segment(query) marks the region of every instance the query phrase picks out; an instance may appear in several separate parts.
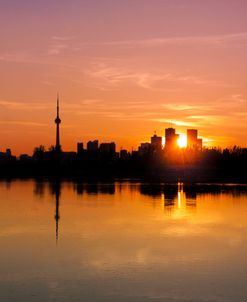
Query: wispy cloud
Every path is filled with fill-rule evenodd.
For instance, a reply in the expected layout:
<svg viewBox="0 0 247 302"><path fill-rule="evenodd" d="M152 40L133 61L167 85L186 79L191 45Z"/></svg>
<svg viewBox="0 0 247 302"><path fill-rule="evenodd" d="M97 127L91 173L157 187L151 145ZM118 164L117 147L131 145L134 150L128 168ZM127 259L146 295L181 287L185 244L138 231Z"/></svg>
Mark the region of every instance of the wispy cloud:
<svg viewBox="0 0 247 302"><path fill-rule="evenodd" d="M205 110L209 110L208 107L208 106L195 105L185 104L174 103L171 103L167 104L162 104L162 108L163 107L169 110L176 111L184 111Z"/></svg>
<svg viewBox="0 0 247 302"><path fill-rule="evenodd" d="M44 123L39 123L31 121L26 121L10 120L0 120L0 124L7 125L15 125L22 126L43 127L48 125Z"/></svg>
<svg viewBox="0 0 247 302"><path fill-rule="evenodd" d="M200 101L200 104L196 105L184 101L180 103L179 102L173 103L167 102L169 103L163 103L162 107L166 108L170 113L181 116L185 116L190 119L206 119L211 120L215 119L218 120L223 117L232 117L236 115L245 115L246 111L247 99L241 94L231 94L233 95L228 95L218 99L209 101Z"/></svg>
<svg viewBox="0 0 247 302"><path fill-rule="evenodd" d="M123 64L111 64L104 62L94 62L86 69L84 73L88 78L90 83L90 78L93 85L98 88L104 90L113 90L117 87L121 85L125 82L129 82L138 87L150 90L157 91L170 91L170 90L165 83L176 83L188 85L215 86L230 86L223 82L214 80L212 79L204 78L201 76L189 74L177 74L173 72L166 72L161 70L151 71L147 71L139 70L135 67L127 67ZM175 89L178 91L179 87Z"/></svg>
<svg viewBox="0 0 247 302"><path fill-rule="evenodd" d="M222 115L208 115L204 114L206 115L197 115L187 116L187 119L195 121L198 126L202 126L207 127L214 125L218 125L223 123L225 119L226 118Z"/></svg>
<svg viewBox="0 0 247 302"><path fill-rule="evenodd" d="M80 103L80 104L84 106L87 105L91 106L94 105L92 106L97 105L101 105L103 101L104 100L98 99L83 99L85 100L81 100Z"/></svg>
<svg viewBox="0 0 247 302"><path fill-rule="evenodd" d="M181 36L153 38L140 40L131 40L113 41L97 43L82 43L81 46L94 46L98 45L105 46L121 46L136 47L141 46L152 47L164 45L179 45L200 43L201 44L222 45L229 42L241 40L247 40L247 32L242 32L238 33L231 33L215 35L195 36Z"/></svg>
<svg viewBox="0 0 247 302"><path fill-rule="evenodd" d="M179 120L175 120L164 118L154 118L150 119L150 121L159 122L159 123L163 123L171 125L180 126L192 127L197 126L199 126L192 122L183 121Z"/></svg>
<svg viewBox="0 0 247 302"><path fill-rule="evenodd" d="M74 36L52 36L53 41L54 40L61 41L69 41L74 39Z"/></svg>
<svg viewBox="0 0 247 302"><path fill-rule="evenodd" d="M51 55L56 55L60 54L60 53L70 47L68 45L72 43L68 43L75 37L71 36L52 36L52 42L50 47L48 51L48 54Z"/></svg>
<svg viewBox="0 0 247 302"><path fill-rule="evenodd" d="M50 48L48 52L51 55L56 55L60 54L63 50L67 48L67 45L63 43L64 44L60 43L56 43L54 44L50 47Z"/></svg>
<svg viewBox="0 0 247 302"><path fill-rule="evenodd" d="M0 107L5 108L11 110L43 110L48 109L52 107L52 104L47 102L16 102L12 101L0 100Z"/></svg>

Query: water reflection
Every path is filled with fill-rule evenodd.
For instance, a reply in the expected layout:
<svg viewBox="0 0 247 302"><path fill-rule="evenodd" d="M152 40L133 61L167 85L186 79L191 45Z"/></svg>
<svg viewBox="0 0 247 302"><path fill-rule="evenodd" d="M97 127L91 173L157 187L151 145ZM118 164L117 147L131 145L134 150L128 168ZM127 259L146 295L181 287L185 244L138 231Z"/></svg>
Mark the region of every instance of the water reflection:
<svg viewBox="0 0 247 302"><path fill-rule="evenodd" d="M7 187L5 182L0 183L0 301L9 302L17 301L26 302L46 301L51 302L84 301L116 301L147 302L190 301L245 302L247 298L246 282L247 274L246 245L247 229L247 187L242 185L201 184L195 185L178 183L174 184L158 183L138 183L124 182L106 183L13 181Z"/></svg>
<svg viewBox="0 0 247 302"><path fill-rule="evenodd" d="M50 187L51 189L51 193L54 197L55 195L55 213L54 217L56 222L56 243L58 242L59 232L59 221L60 217L59 210L59 206L61 190L61 183L59 181L55 181L57 182L52 183Z"/></svg>
<svg viewBox="0 0 247 302"><path fill-rule="evenodd" d="M228 184L184 184L179 182L175 184L148 184L146 183L140 184L140 193L151 197L155 199L164 199L164 207L172 207L176 205L176 202L179 206L183 202L189 207L195 207L198 196L202 196L208 194L213 195L228 194L236 197L247 194L247 185Z"/></svg>
<svg viewBox="0 0 247 302"><path fill-rule="evenodd" d="M176 211L177 216L179 211L181 215L190 214L196 210L198 198L200 201L204 195L208 200L212 200L212 196L222 195L222 194L235 197L247 196L247 185L199 184L184 184L179 182L174 184L158 183L132 183L124 182L102 183L69 182L65 183L58 181L53 182L35 181L33 193L40 198L44 198L47 187L50 195L55 203L55 212L54 216L56 225L56 242L58 242L59 235L60 205L61 192L66 188L61 187L65 185L69 188L73 188L73 190L77 196L86 197L102 196L106 195L115 196L113 195L121 196L121 193L126 194L127 191L133 198L133 195L138 194L151 198L148 202L153 204L161 202L165 211L170 215ZM6 187L10 190L10 181Z"/></svg>
<svg viewBox="0 0 247 302"><path fill-rule="evenodd" d="M114 183L107 184L95 183L91 183L75 182L74 185L74 191L75 189L78 195L82 195L83 193L92 194L92 195L95 194L95 195L100 194L114 194L115 192L115 188L116 184Z"/></svg>
<svg viewBox="0 0 247 302"><path fill-rule="evenodd" d="M45 188L45 182L43 181L36 181L34 184L34 194L41 198L44 196Z"/></svg>

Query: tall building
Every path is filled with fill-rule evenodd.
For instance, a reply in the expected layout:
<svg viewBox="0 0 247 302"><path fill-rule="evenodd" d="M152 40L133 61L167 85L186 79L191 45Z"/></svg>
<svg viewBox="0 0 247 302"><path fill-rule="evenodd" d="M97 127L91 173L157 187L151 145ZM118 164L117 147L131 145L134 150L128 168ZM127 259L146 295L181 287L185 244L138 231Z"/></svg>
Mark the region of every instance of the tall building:
<svg viewBox="0 0 247 302"><path fill-rule="evenodd" d="M114 155L116 151L116 144L113 142L109 143L101 143L99 149L100 153L103 154L110 154Z"/></svg>
<svg viewBox="0 0 247 302"><path fill-rule="evenodd" d="M59 95L57 95L57 115L55 120L56 128L56 140L55 149L58 153L59 152L61 151L60 138L60 132L59 125L60 127L61 120L59 116Z"/></svg>
<svg viewBox="0 0 247 302"><path fill-rule="evenodd" d="M198 149L198 150L202 149L202 139L199 139L198 136L198 130L196 129L187 129L187 148L192 149Z"/></svg>
<svg viewBox="0 0 247 302"><path fill-rule="evenodd" d="M121 149L120 152L120 159L125 160L127 160L129 158L129 154L127 150L125 149Z"/></svg>
<svg viewBox="0 0 247 302"><path fill-rule="evenodd" d="M176 134L176 130L173 128L168 128L166 129L165 130L165 148L169 150L174 149L178 147L178 145L177 143L179 138L179 134Z"/></svg>
<svg viewBox="0 0 247 302"><path fill-rule="evenodd" d="M7 148L9 149L6 149L6 155L7 157L11 157L12 156L11 149Z"/></svg>
<svg viewBox="0 0 247 302"><path fill-rule="evenodd" d="M158 151L162 149L162 137L160 137L155 134L151 137L151 145L153 150Z"/></svg>
<svg viewBox="0 0 247 302"><path fill-rule="evenodd" d="M89 141L87 144L87 150L90 152L94 151L92 152L98 151L98 140L93 140L95 141Z"/></svg>
<svg viewBox="0 0 247 302"><path fill-rule="evenodd" d="M82 142L78 142L77 145L77 153L80 154L83 152L83 143Z"/></svg>
<svg viewBox="0 0 247 302"><path fill-rule="evenodd" d="M144 142L146 143L141 143L141 144L138 148L138 153L141 155L150 154L151 150L151 144L148 142Z"/></svg>

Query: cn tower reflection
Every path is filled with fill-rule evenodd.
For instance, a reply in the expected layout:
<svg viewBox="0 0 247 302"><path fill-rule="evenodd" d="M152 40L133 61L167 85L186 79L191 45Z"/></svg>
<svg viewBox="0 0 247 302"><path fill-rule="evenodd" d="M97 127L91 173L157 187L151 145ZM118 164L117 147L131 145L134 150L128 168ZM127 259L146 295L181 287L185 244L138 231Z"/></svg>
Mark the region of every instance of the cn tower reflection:
<svg viewBox="0 0 247 302"><path fill-rule="evenodd" d="M60 216L59 209L60 203L61 187L61 183L58 181L56 181L56 182L52 184L52 193L55 197L55 213L54 217L56 222L56 243L58 243L59 235L59 224Z"/></svg>

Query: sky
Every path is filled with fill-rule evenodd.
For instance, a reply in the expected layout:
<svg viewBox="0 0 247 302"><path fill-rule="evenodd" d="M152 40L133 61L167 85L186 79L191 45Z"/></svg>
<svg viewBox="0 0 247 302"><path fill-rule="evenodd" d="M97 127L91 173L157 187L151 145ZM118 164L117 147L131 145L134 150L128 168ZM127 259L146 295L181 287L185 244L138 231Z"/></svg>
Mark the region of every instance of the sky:
<svg viewBox="0 0 247 302"><path fill-rule="evenodd" d="M186 128L197 128L206 145L226 147L236 145L247 147L247 20L246 16L247 1L243 0L70 0L0 0L0 152L10 147L15 154L32 153L34 147L41 144L48 147L55 144L55 133L56 95L59 90L61 106L61 142L63 150L75 150L77 142L97 139L101 142L116 142L118 148L136 149L139 143L149 141L155 130L158 135L164 136L164 129L171 126L176 128L178 133L186 133Z"/></svg>

